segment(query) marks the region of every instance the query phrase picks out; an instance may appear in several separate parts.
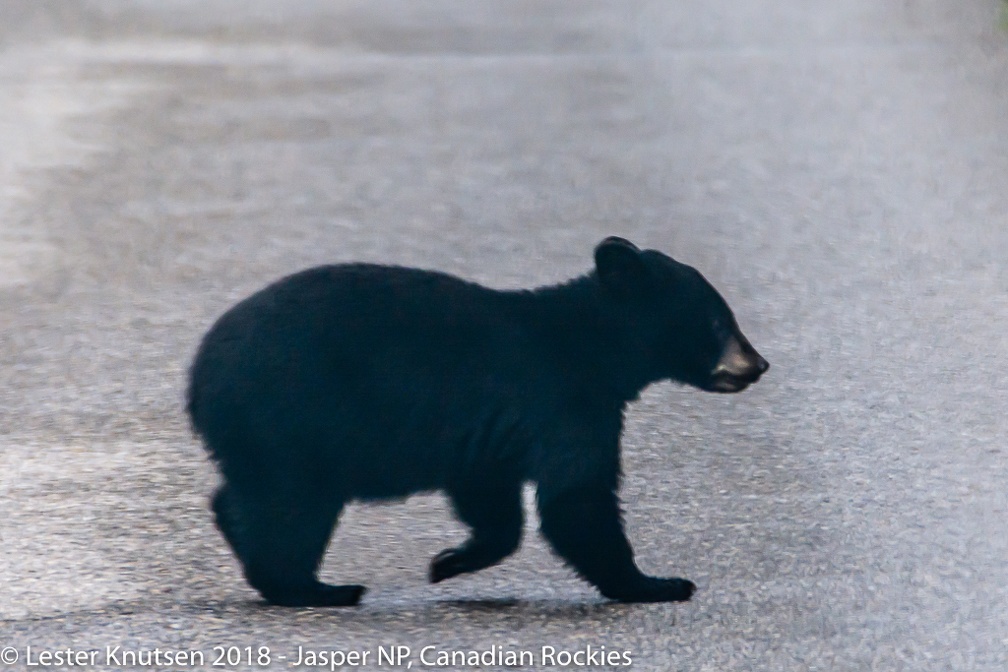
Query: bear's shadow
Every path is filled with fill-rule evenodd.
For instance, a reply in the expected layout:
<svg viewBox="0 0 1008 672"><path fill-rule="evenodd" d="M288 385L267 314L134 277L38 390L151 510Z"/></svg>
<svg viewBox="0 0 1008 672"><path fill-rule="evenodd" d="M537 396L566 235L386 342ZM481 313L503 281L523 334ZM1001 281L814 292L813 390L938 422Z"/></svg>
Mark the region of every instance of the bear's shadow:
<svg viewBox="0 0 1008 672"><path fill-rule="evenodd" d="M351 620L358 624L369 624L377 628L394 627L434 627L456 624L461 617L470 625L491 627L505 621L523 622L542 618L584 626L586 622L609 620L641 606L603 600L567 600L555 598L539 598L525 599L510 597L496 598L454 598L417 602L380 600L370 603L366 601L353 608L320 608L292 609L273 606L262 600L251 600L238 604L232 603L229 610L236 609L283 620L288 614L293 621L305 619L314 621L318 619Z"/></svg>

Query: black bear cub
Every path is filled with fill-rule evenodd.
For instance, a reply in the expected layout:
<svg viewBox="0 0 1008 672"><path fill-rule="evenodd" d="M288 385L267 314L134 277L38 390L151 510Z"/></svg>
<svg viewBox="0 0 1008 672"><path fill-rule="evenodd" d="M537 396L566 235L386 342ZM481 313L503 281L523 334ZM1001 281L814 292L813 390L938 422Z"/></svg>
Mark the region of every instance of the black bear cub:
<svg viewBox="0 0 1008 672"><path fill-rule="evenodd" d="M346 606L359 602L364 586L321 584L315 576L342 508L348 501L399 498L422 491L443 490L472 535L462 545L442 551L430 563L429 577L433 583L495 565L519 547L523 524L522 484L535 482L542 533L557 554L607 598L628 602L687 601L696 587L688 579L648 577L638 569L623 528L617 491L620 483L620 440L625 406L649 384L666 378L713 392L739 392L758 379L769 366L742 334L726 302L698 271L654 250L640 250L627 240L610 236L596 247L593 271L561 285L523 291L497 291L438 272L365 264L332 265L310 269L280 280L237 304L222 316L203 339L191 369L187 412L224 479L211 504L218 526L240 560L247 581L270 603L295 606Z"/></svg>

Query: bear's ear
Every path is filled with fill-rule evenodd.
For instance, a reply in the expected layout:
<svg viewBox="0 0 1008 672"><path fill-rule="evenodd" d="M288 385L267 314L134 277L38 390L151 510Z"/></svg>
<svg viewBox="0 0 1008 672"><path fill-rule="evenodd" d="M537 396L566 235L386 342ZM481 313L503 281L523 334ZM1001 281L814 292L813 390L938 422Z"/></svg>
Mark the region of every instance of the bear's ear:
<svg viewBox="0 0 1008 672"><path fill-rule="evenodd" d="M603 286L620 295L628 295L643 288L647 284L648 271L637 247L629 241L619 237L611 236L602 241L595 249L594 258L599 279Z"/></svg>

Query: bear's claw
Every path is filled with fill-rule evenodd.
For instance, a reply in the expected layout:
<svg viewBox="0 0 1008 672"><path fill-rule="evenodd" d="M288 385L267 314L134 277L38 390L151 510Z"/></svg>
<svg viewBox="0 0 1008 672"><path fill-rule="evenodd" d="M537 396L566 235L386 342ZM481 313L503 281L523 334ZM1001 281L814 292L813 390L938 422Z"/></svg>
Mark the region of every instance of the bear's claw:
<svg viewBox="0 0 1008 672"><path fill-rule="evenodd" d="M431 561L429 571L429 579L430 583L438 583L442 581L470 571L467 559L464 553L457 548L450 548L442 551L435 556Z"/></svg>

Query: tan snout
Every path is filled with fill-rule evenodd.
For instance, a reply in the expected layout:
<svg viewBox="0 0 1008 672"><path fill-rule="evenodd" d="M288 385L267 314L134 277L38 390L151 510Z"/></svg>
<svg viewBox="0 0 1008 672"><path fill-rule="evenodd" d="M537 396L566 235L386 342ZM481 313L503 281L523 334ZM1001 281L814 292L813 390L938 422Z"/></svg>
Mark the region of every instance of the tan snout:
<svg viewBox="0 0 1008 672"><path fill-rule="evenodd" d="M769 364L751 345L743 336L732 336L728 341L720 357L711 374L713 382L713 387L716 391L731 392L740 391L757 380L764 373L768 370Z"/></svg>

